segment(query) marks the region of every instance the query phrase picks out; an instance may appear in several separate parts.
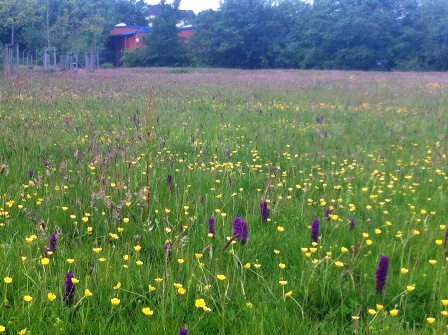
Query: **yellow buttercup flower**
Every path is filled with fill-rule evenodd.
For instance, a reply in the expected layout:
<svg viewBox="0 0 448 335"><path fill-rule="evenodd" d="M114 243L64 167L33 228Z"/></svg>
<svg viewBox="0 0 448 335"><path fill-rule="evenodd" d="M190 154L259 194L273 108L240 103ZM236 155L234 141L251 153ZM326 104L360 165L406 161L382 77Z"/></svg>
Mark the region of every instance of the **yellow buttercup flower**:
<svg viewBox="0 0 448 335"><path fill-rule="evenodd" d="M13 279L10 277L5 277L4 280L5 283L8 284L12 283Z"/></svg>
<svg viewBox="0 0 448 335"><path fill-rule="evenodd" d="M33 298L33 297L29 295L26 295L22 298L27 302L31 302Z"/></svg>
<svg viewBox="0 0 448 335"><path fill-rule="evenodd" d="M91 291L89 289L85 289L84 295L85 297L89 297L93 295Z"/></svg>
<svg viewBox="0 0 448 335"><path fill-rule="evenodd" d="M116 298L112 298L111 301L112 305L116 306L120 304L120 299Z"/></svg>
<svg viewBox="0 0 448 335"><path fill-rule="evenodd" d="M54 301L56 299L56 295L54 293L50 292L47 294L47 297L49 301Z"/></svg>
<svg viewBox="0 0 448 335"><path fill-rule="evenodd" d="M148 307L144 307L142 310L143 314L146 314L144 315L149 316L153 315L154 312Z"/></svg>
<svg viewBox="0 0 448 335"><path fill-rule="evenodd" d="M406 268L401 268L400 271L401 274L407 274L408 273L408 269Z"/></svg>
<svg viewBox="0 0 448 335"><path fill-rule="evenodd" d="M432 317L428 317L427 320L428 323L431 324L435 323L436 319Z"/></svg>
<svg viewBox="0 0 448 335"><path fill-rule="evenodd" d="M203 300L205 299L196 299L195 304L196 307L199 308L204 308L206 305L205 301Z"/></svg>
<svg viewBox="0 0 448 335"><path fill-rule="evenodd" d="M393 317L398 315L399 311L396 309L392 309L394 310L390 310L390 312L389 312L392 317L393 315Z"/></svg>
<svg viewBox="0 0 448 335"><path fill-rule="evenodd" d="M42 258L41 263L41 264L45 266L48 265L49 265L50 261L49 259L45 257L46 258Z"/></svg>
<svg viewBox="0 0 448 335"><path fill-rule="evenodd" d="M282 287L283 286L287 285L288 282L285 280L280 280L279 283Z"/></svg>
<svg viewBox="0 0 448 335"><path fill-rule="evenodd" d="M93 252L97 253L97 254L101 252L102 250L102 248L98 247L100 248L93 248Z"/></svg>
<svg viewBox="0 0 448 335"><path fill-rule="evenodd" d="M220 274L216 276L218 277L217 278L220 280L225 280L227 277L224 275Z"/></svg>
<svg viewBox="0 0 448 335"><path fill-rule="evenodd" d="M114 287L113 285L113 289L115 289L116 290L121 288L121 282L118 282Z"/></svg>

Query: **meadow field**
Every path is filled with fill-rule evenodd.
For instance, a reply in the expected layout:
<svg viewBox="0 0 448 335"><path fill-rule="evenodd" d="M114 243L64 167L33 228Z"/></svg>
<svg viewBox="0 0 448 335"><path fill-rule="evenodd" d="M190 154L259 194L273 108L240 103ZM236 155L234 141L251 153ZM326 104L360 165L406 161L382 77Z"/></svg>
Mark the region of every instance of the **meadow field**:
<svg viewBox="0 0 448 335"><path fill-rule="evenodd" d="M7 334L196 334L448 334L448 219L447 215L448 109L448 73L402 73L280 70L254 71L207 69L153 69L110 69L93 72L30 72L17 76L0 78L0 298L0 332Z"/></svg>

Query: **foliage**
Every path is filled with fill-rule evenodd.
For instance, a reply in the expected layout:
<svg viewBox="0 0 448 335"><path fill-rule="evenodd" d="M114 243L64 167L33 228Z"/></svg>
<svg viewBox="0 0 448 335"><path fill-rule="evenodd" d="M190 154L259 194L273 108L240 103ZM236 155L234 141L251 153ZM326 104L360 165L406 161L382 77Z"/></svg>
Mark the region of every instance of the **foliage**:
<svg viewBox="0 0 448 335"><path fill-rule="evenodd" d="M145 41L147 46L147 50L146 65L153 66L184 66L188 64L188 60L185 46L178 36L178 31L176 25L178 21L178 7L181 1L175 1L173 5L166 5L163 0L161 3L162 9L162 13L153 21L153 28L150 34L146 37Z"/></svg>
<svg viewBox="0 0 448 335"><path fill-rule="evenodd" d="M37 0L23 0L19 1L11 0L0 0L0 24L1 26L10 28L10 39L7 43L13 44L17 43L16 31L30 24L34 24L38 17L37 8Z"/></svg>
<svg viewBox="0 0 448 335"><path fill-rule="evenodd" d="M224 0L217 11L208 10L200 13L195 20L195 33L187 45L178 39L175 26L179 18L179 0L168 6L164 0L159 3L163 7L162 14L154 20L152 33L146 37L146 56L142 57L142 50L131 52L129 64L144 66L183 66L188 65L252 69L269 68L335 69L356 70L419 70L448 71L447 48L448 6L445 0L317 0L313 1L279 0ZM143 0L0 0L0 41L4 44L19 43L22 50L34 50L53 45L60 53L71 50L82 51L107 49L109 33L117 23L142 26L147 26L147 6Z"/></svg>
<svg viewBox="0 0 448 335"><path fill-rule="evenodd" d="M122 60L124 66L129 67L138 67L145 66L147 63L147 49L144 47L140 47L138 48L134 48L136 49L126 51L124 55L121 60Z"/></svg>

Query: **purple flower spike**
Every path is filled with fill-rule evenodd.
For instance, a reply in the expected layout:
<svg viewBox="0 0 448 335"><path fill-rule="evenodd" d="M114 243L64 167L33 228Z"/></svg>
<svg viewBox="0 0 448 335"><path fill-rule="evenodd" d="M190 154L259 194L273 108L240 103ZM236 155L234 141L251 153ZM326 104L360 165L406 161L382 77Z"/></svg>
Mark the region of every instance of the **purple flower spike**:
<svg viewBox="0 0 448 335"><path fill-rule="evenodd" d="M173 191L175 186L173 180L173 176L172 174L168 174L167 177L167 182L169 187L171 191Z"/></svg>
<svg viewBox="0 0 448 335"><path fill-rule="evenodd" d="M189 335L189 331L185 328L181 328L179 332L179 335Z"/></svg>
<svg viewBox="0 0 448 335"><path fill-rule="evenodd" d="M448 229L447 229L445 234L444 247L446 248L448 241L447 243L448 239Z"/></svg>
<svg viewBox="0 0 448 335"><path fill-rule="evenodd" d="M355 220L352 216L350 219L350 230L353 230L355 227Z"/></svg>
<svg viewBox="0 0 448 335"><path fill-rule="evenodd" d="M76 288L75 284L72 282L72 278L74 278L74 274L70 272L69 271L66 275L65 288L64 298L63 299L67 305L71 305L74 301Z"/></svg>
<svg viewBox="0 0 448 335"><path fill-rule="evenodd" d="M247 243L248 239L248 235L249 235L247 222L243 219L239 217L235 217L233 224L234 236L238 238L241 242L243 244Z"/></svg>
<svg viewBox="0 0 448 335"><path fill-rule="evenodd" d="M31 180L32 179L34 175L34 171L33 170L29 170L28 173L28 178Z"/></svg>
<svg viewBox="0 0 448 335"><path fill-rule="evenodd" d="M46 247L44 251L45 256L47 257L55 252L56 250L58 239L57 233L55 231L51 236L49 242L49 246ZM51 253L51 254L48 253L52 252Z"/></svg>
<svg viewBox="0 0 448 335"><path fill-rule="evenodd" d="M172 242L168 240L165 244L164 247L166 256L169 258L171 257L172 249Z"/></svg>
<svg viewBox="0 0 448 335"><path fill-rule="evenodd" d="M260 205L260 218L264 221L265 221L269 218L270 214L270 209L268 207L268 202L266 201L262 201Z"/></svg>
<svg viewBox="0 0 448 335"><path fill-rule="evenodd" d="M212 238L215 238L215 220L212 216L210 219L209 217L209 234L212 235Z"/></svg>
<svg viewBox="0 0 448 335"><path fill-rule="evenodd" d="M386 283L388 272L389 262L389 258L385 255L383 255L379 263L378 268L376 272L376 289L377 293L381 294L385 292L386 288Z"/></svg>
<svg viewBox="0 0 448 335"><path fill-rule="evenodd" d="M320 232L320 221L316 218L315 218L312 224L311 229L311 237L313 242L318 242L318 240Z"/></svg>
<svg viewBox="0 0 448 335"><path fill-rule="evenodd" d="M325 211L325 216L328 222L329 220L330 222L332 211L332 209L331 208L327 208L326 213Z"/></svg>

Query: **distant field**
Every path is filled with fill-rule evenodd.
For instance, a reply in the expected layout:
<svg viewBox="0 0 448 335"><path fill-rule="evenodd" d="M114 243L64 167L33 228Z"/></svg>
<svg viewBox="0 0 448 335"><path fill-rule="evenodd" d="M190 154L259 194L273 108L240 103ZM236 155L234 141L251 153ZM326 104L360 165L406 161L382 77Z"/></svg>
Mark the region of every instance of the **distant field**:
<svg viewBox="0 0 448 335"><path fill-rule="evenodd" d="M148 69L104 70L93 72L32 72L13 77L0 77L0 270L2 307L0 311L0 330L10 334L178 334L183 326L192 334L448 334L448 229L447 208L448 102L448 74L279 70L259 71L208 69Z"/></svg>

